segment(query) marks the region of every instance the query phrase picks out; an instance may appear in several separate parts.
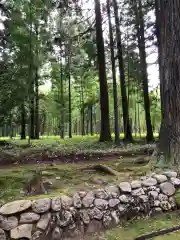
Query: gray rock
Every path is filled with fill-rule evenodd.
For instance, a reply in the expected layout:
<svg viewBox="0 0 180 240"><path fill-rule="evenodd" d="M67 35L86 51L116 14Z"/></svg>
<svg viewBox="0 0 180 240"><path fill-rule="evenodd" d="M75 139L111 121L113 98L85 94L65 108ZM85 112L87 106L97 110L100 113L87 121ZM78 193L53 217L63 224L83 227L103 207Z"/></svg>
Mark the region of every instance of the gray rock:
<svg viewBox="0 0 180 240"><path fill-rule="evenodd" d="M72 206L73 202L73 199L68 196L65 195L61 196L61 198L62 208L66 210L70 210L68 209Z"/></svg>
<svg viewBox="0 0 180 240"><path fill-rule="evenodd" d="M120 202L123 203L129 203L129 196L125 195L121 195L119 198Z"/></svg>
<svg viewBox="0 0 180 240"><path fill-rule="evenodd" d="M109 207L111 207L112 208L117 206L120 202L120 200L118 199L113 198L115 199L110 199L109 202Z"/></svg>
<svg viewBox="0 0 180 240"><path fill-rule="evenodd" d="M95 197L93 192L91 190L90 193L89 191L83 199L82 202L84 207L88 208L89 207L93 204Z"/></svg>
<svg viewBox="0 0 180 240"><path fill-rule="evenodd" d="M23 211L26 210L31 207L31 201L29 200L20 200L12 202L11 202L4 205L0 208L0 214L5 215L12 215Z"/></svg>
<svg viewBox="0 0 180 240"><path fill-rule="evenodd" d="M175 190L174 185L168 182L165 182L160 184L160 188L163 194L168 195L166 196L171 196L175 194Z"/></svg>
<svg viewBox="0 0 180 240"><path fill-rule="evenodd" d="M20 219L20 223L31 223L36 222L40 219L40 215L32 212L29 212L21 214Z"/></svg>
<svg viewBox="0 0 180 240"><path fill-rule="evenodd" d="M84 198L86 196L86 192L84 191L79 191L78 193L81 198Z"/></svg>
<svg viewBox="0 0 180 240"><path fill-rule="evenodd" d="M147 178L149 179L145 179L142 183L143 186L148 187L157 185L157 180L154 178Z"/></svg>
<svg viewBox="0 0 180 240"><path fill-rule="evenodd" d="M90 217L90 219L94 219L101 220L103 216L103 212L97 208L96 207L92 209L89 209L88 213Z"/></svg>
<svg viewBox="0 0 180 240"><path fill-rule="evenodd" d="M108 201L107 201L103 199L95 199L94 203L95 207L96 207L101 210L106 210L108 207Z"/></svg>
<svg viewBox="0 0 180 240"><path fill-rule="evenodd" d="M38 230L34 232L32 236L31 240L39 240L42 234L42 231Z"/></svg>
<svg viewBox="0 0 180 240"><path fill-rule="evenodd" d="M131 190L131 186L129 182L121 182L119 185L120 191L123 193L131 193L132 189Z"/></svg>
<svg viewBox="0 0 180 240"><path fill-rule="evenodd" d="M6 231L9 231L18 226L18 220L17 218L13 216L9 217L2 217L1 215L0 228L1 228Z"/></svg>
<svg viewBox="0 0 180 240"><path fill-rule="evenodd" d="M2 229L0 229L0 240L6 240L6 235L4 230Z"/></svg>
<svg viewBox="0 0 180 240"><path fill-rule="evenodd" d="M137 180L133 180L131 183L132 190L133 189L141 188L141 184L142 186L141 181Z"/></svg>
<svg viewBox="0 0 180 240"><path fill-rule="evenodd" d="M170 197L169 199L169 203L170 203L172 209L176 208L176 199L174 197Z"/></svg>
<svg viewBox="0 0 180 240"><path fill-rule="evenodd" d="M124 204L119 204L118 207L119 212L122 216L126 211L126 205Z"/></svg>
<svg viewBox="0 0 180 240"><path fill-rule="evenodd" d="M73 203L76 208L81 208L82 204L81 198L78 193L75 193L73 196Z"/></svg>
<svg viewBox="0 0 180 240"><path fill-rule="evenodd" d="M63 211L61 215L61 217L58 221L58 225L61 227L65 227L71 224L72 222L73 224L73 218L71 212L67 211Z"/></svg>
<svg viewBox="0 0 180 240"><path fill-rule="evenodd" d="M164 202L160 202L160 206L162 210L167 211L171 210L171 206L169 202L167 201L162 201Z"/></svg>
<svg viewBox="0 0 180 240"><path fill-rule="evenodd" d="M97 189L95 192L95 197L101 199L108 199L109 197L107 192L103 189Z"/></svg>
<svg viewBox="0 0 180 240"><path fill-rule="evenodd" d="M168 201L168 196L164 194L160 193L158 197L158 199L160 202L164 201Z"/></svg>
<svg viewBox="0 0 180 240"><path fill-rule="evenodd" d="M52 210L56 212L61 210L62 206L61 199L60 197L55 197L53 198L52 199L51 206Z"/></svg>
<svg viewBox="0 0 180 240"><path fill-rule="evenodd" d="M51 204L51 200L49 198L46 198L42 199L36 200L32 202L32 210L36 213L42 213L47 212L50 208Z"/></svg>
<svg viewBox="0 0 180 240"><path fill-rule="evenodd" d="M60 240L62 236L63 232L64 231L60 228L58 227L54 227L56 228L52 231L52 240Z"/></svg>
<svg viewBox="0 0 180 240"><path fill-rule="evenodd" d="M160 201L159 200L155 200L153 204L154 207L159 207L160 205Z"/></svg>
<svg viewBox="0 0 180 240"><path fill-rule="evenodd" d="M142 189L144 188L138 188L140 189L136 189L132 191L132 196L140 196L145 194L144 190Z"/></svg>
<svg viewBox="0 0 180 240"><path fill-rule="evenodd" d="M176 187L179 187L180 185L180 179L172 177L171 179L171 183Z"/></svg>
<svg viewBox="0 0 180 240"><path fill-rule="evenodd" d="M164 172L164 174L165 175L170 178L174 177L175 179L177 176L177 172L173 171L168 171Z"/></svg>
<svg viewBox="0 0 180 240"><path fill-rule="evenodd" d="M157 191L157 187L155 186L149 186L151 187L147 187L147 191Z"/></svg>
<svg viewBox="0 0 180 240"><path fill-rule="evenodd" d="M149 196L151 200L157 200L158 198L158 193L155 191L150 191L149 193L148 191L148 196Z"/></svg>
<svg viewBox="0 0 180 240"><path fill-rule="evenodd" d="M88 211L86 210L81 210L80 213L81 218L84 224L88 225L90 222L90 218L88 214Z"/></svg>
<svg viewBox="0 0 180 240"><path fill-rule="evenodd" d="M33 225L31 224L22 224L24 225L19 225L19 226L15 228L10 231L10 235L12 239L31 239Z"/></svg>
<svg viewBox="0 0 180 240"><path fill-rule="evenodd" d="M158 213L162 212L162 209L159 207L155 207L157 208L154 208L154 210L157 214Z"/></svg>
<svg viewBox="0 0 180 240"><path fill-rule="evenodd" d="M120 192L118 186L108 186L107 188L106 186L106 191L109 196L113 198L118 198L120 196Z"/></svg>
<svg viewBox="0 0 180 240"><path fill-rule="evenodd" d="M140 202L145 203L149 201L147 200L149 200L147 195L141 195L139 196Z"/></svg>
<svg viewBox="0 0 180 240"><path fill-rule="evenodd" d="M103 217L103 224L105 228L107 228L111 225L112 219L113 218L109 215L105 214Z"/></svg>
<svg viewBox="0 0 180 240"><path fill-rule="evenodd" d="M46 213L42 215L41 216L41 217L37 224L37 228L42 230L46 230L49 224L51 217L51 213Z"/></svg>
<svg viewBox="0 0 180 240"><path fill-rule="evenodd" d="M111 214L112 219L115 224L118 225L120 221L119 217L118 216L116 211L112 211Z"/></svg>
<svg viewBox="0 0 180 240"><path fill-rule="evenodd" d="M156 179L158 183L162 183L167 181L167 176L163 175L164 174L161 174L157 175L152 176Z"/></svg>

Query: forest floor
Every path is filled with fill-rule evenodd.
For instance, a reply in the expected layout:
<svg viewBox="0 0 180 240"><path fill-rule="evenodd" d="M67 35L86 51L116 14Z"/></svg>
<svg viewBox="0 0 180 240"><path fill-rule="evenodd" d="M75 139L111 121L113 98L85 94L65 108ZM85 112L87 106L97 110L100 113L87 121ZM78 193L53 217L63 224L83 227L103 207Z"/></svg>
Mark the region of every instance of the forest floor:
<svg viewBox="0 0 180 240"><path fill-rule="evenodd" d="M134 220L126 222L125 224L120 227L120 226L99 235L94 236L93 240L121 240L119 239L126 240L133 240L138 237L144 234L151 233L151 232L160 230L174 227L180 225L180 213L178 212L173 212L175 213L170 213L153 217L149 219ZM180 238L180 231L156 237L153 238L153 240L170 240L175 239L179 240Z"/></svg>
<svg viewBox="0 0 180 240"><path fill-rule="evenodd" d="M149 170L148 162L156 144L147 144L143 141L137 141L133 144L116 146L112 143L101 143L97 142L97 137L88 137L82 138L78 137L70 140L46 139L36 140L31 142L31 147L27 146L27 141L14 140L9 142L9 146L1 146L0 153L0 204L9 201L25 198L32 199L48 197L65 194L71 195L75 192L89 189L102 188L108 185L117 183L123 181L129 181L133 179L138 179L146 174ZM132 240L139 235L161 229L175 226L180 224L180 214L177 212L169 214L162 215L146 220L136 220L130 221L121 227L120 226L99 235L94 236L94 240L117 240L121 239L126 240ZM45 194L28 197L24 195L24 188L28 181L36 171L41 171L46 188L48 192ZM117 173L117 175L113 175L103 172L91 169L83 169L87 166L91 166L97 164L109 167ZM155 238L153 240L170 240L174 238L180 239L180 230L179 232Z"/></svg>

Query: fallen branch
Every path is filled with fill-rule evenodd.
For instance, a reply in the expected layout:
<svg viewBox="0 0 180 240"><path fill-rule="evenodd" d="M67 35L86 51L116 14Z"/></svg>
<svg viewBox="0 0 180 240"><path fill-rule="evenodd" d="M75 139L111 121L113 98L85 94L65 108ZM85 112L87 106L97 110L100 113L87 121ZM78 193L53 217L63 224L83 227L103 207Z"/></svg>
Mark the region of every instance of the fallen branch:
<svg viewBox="0 0 180 240"><path fill-rule="evenodd" d="M88 166L80 169L83 171L88 170L93 170L103 173L101 172L111 175L116 176L120 175L118 174L120 173L115 170L105 165L99 164L98 165Z"/></svg>
<svg viewBox="0 0 180 240"><path fill-rule="evenodd" d="M151 239L158 236L167 234L173 232L178 231L180 230L180 226L176 226L176 227L169 228L167 229L163 229L158 231L154 231L154 232L148 234L142 235L134 239L135 240L144 240Z"/></svg>

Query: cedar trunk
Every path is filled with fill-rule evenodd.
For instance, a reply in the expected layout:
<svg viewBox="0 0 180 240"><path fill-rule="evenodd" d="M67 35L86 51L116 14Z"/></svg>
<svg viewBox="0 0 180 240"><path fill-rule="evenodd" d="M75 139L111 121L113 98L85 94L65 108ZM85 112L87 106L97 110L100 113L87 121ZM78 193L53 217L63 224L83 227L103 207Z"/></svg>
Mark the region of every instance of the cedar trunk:
<svg viewBox="0 0 180 240"><path fill-rule="evenodd" d="M110 41L111 59L112 70L113 86L113 91L114 109L114 127L115 139L115 143L118 144L120 143L119 133L118 114L118 96L117 91L116 74L115 58L114 55L114 45L113 32L111 20L110 2L110 0L107 0L107 11L109 27L109 35Z"/></svg>
<svg viewBox="0 0 180 240"><path fill-rule="evenodd" d="M119 66L120 80L121 92L122 104L123 116L124 134L124 140L128 142L132 142L132 138L131 127L129 119L128 107L128 103L126 89L125 76L124 63L122 45L121 35L120 26L120 21L118 12L118 8L117 1L115 0L113 0L114 13L115 19L116 32L117 44L118 62Z"/></svg>
<svg viewBox="0 0 180 240"><path fill-rule="evenodd" d="M161 57L161 71L164 73L160 80L162 89L163 101L162 100L164 113L161 125L160 138L160 152L166 162L172 164L180 164L180 100L180 1L174 0L169 1L163 0L160 2L161 16L161 26L160 37L162 54Z"/></svg>
<svg viewBox="0 0 180 240"><path fill-rule="evenodd" d="M98 67L99 71L100 91L100 97L101 117L101 122L100 141L102 142L107 141L111 141L111 136L109 118L109 108L108 89L106 73L104 46L104 42L102 28L102 18L101 13L100 2L99 0L95 0L95 9L96 29L96 41L97 47Z"/></svg>
<svg viewBox="0 0 180 240"><path fill-rule="evenodd" d="M136 27L137 33L138 45L140 57L141 73L141 77L143 86L144 106L146 123L147 133L147 137L146 135L147 142L150 142L154 140L153 133L152 125L151 121L150 108L149 94L148 83L148 79L147 66L146 55L145 36L144 17L143 11L142 8L142 4L141 0L133 0L134 4L133 6L136 19Z"/></svg>

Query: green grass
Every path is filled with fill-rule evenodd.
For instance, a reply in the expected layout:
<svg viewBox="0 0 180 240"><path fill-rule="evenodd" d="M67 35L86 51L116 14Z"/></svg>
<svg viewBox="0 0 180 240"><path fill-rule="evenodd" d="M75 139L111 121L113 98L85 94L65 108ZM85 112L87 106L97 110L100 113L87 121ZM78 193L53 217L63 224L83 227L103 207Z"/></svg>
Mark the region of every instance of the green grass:
<svg viewBox="0 0 180 240"><path fill-rule="evenodd" d="M160 215L151 219L146 220L142 219L143 220L137 220L133 222L128 222L122 227L118 227L112 230L110 230L101 235L98 239L101 240L134 240L134 238L139 236L143 234L151 233L153 231L160 230L166 228L170 228L174 226L176 226L180 224L180 218L179 214L175 213L170 213L168 214ZM152 239L154 240L165 240L180 239L180 230L179 232L168 234L169 235L159 236ZM96 239L98 238L93 238Z"/></svg>
<svg viewBox="0 0 180 240"><path fill-rule="evenodd" d="M41 165L30 165L16 166L9 168L0 169L0 200L9 201L24 198L22 191L25 184L32 176L36 170L47 171L51 175L44 177L49 180L53 183L52 187L48 189L48 196L51 196L65 194L71 194L77 191L98 188L103 188L107 185L113 183L117 184L119 182L129 180L133 178L137 178L145 174L147 170L147 166L140 166L132 165L132 158L125 158L124 160L116 159L109 161L103 161L97 162L105 164L110 167L119 172L119 176L113 176L102 173L91 171L82 171L81 168L87 165L84 163L74 164L62 164L53 166ZM55 178L60 176L60 180ZM37 196L38 198L43 196ZM88 163L88 165L93 163Z"/></svg>

